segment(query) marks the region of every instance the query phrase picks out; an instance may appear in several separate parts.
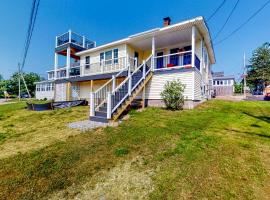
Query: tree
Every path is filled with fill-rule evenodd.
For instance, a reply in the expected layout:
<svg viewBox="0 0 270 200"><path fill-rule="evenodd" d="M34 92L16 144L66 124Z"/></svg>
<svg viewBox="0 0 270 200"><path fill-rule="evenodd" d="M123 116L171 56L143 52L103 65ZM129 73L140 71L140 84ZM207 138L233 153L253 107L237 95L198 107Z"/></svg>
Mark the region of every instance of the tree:
<svg viewBox="0 0 270 200"><path fill-rule="evenodd" d="M183 94L185 87L178 79L177 81L173 81L169 82L169 81L165 84L164 89L161 93L161 96L165 104L168 109L176 110L183 109L184 101L184 96Z"/></svg>
<svg viewBox="0 0 270 200"><path fill-rule="evenodd" d="M251 65L248 66L247 71L247 82L249 87L252 88L256 89L261 87L263 90L268 83L269 85L270 79L270 43L265 43L260 47L259 47L253 52L252 57L250 60Z"/></svg>
<svg viewBox="0 0 270 200"><path fill-rule="evenodd" d="M2 75L0 73L0 81L3 81L4 80Z"/></svg>
<svg viewBox="0 0 270 200"><path fill-rule="evenodd" d="M25 80L26 84L31 95L33 95L35 91L35 84L33 83L40 81L41 79L39 75L35 73L31 72L29 73L23 73L23 76ZM7 86L6 88L8 93L15 95L17 95L19 91L18 90L19 84L18 86L19 74L17 71L16 73L14 73L8 81ZM26 92L26 89L21 79L21 92Z"/></svg>

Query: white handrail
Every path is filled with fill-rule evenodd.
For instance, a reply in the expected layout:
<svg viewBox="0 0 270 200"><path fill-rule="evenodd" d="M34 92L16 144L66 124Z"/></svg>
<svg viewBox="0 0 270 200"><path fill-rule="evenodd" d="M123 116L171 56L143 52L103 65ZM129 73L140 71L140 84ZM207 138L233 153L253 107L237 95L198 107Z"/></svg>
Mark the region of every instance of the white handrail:
<svg viewBox="0 0 270 200"><path fill-rule="evenodd" d="M112 95L115 95L118 90L120 90L123 85L128 83L130 85L128 86L130 91L127 92L117 104L113 106L111 104L110 107L111 109L109 110L108 108L107 113L109 117L123 102L134 90L141 82L145 77L151 70L151 63L147 72L145 72L146 63L152 60L152 55L150 55L147 59L147 60L142 63L132 74L129 74L129 75L116 89L111 92L109 96L112 97ZM142 68L143 68L143 72L142 79L141 77L133 87L131 86L132 82L132 76L140 70ZM112 102L111 100L110 102ZM109 113L111 114L108 114Z"/></svg>
<svg viewBox="0 0 270 200"><path fill-rule="evenodd" d="M176 53L170 54L168 54L160 56L154 56L154 58L160 58L170 56L176 55L180 55L188 53L191 53L193 51L185 51Z"/></svg>
<svg viewBox="0 0 270 200"><path fill-rule="evenodd" d="M130 78L128 76L120 85L119 84L117 88L114 88L116 89L112 91L112 93L113 95L116 91L117 90L126 82L128 82L126 81ZM131 75L131 76L135 73L142 67L143 67L144 63L142 64L134 70L132 74ZM146 62L150 60L152 56L151 54L146 60Z"/></svg>

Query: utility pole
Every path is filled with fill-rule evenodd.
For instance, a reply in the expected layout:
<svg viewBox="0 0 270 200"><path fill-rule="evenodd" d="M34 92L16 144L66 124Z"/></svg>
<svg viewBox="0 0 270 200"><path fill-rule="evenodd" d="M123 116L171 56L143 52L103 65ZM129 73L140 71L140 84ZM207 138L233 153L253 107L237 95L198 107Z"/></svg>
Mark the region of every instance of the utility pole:
<svg viewBox="0 0 270 200"><path fill-rule="evenodd" d="M244 51L244 96L246 99L246 56Z"/></svg>
<svg viewBox="0 0 270 200"><path fill-rule="evenodd" d="M20 69L21 71L20 67L20 63L18 63L18 82L19 92L18 97L20 102L21 98L21 87L20 84L21 86L20 82L21 84L20 80L21 76L20 73L21 75Z"/></svg>

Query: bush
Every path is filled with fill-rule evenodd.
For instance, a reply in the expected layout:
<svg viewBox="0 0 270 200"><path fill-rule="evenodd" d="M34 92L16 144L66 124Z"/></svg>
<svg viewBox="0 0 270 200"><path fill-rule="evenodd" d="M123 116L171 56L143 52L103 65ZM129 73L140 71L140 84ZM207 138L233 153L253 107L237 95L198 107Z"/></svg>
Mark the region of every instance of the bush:
<svg viewBox="0 0 270 200"><path fill-rule="evenodd" d="M175 81L169 81L165 84L164 89L161 93L161 96L165 104L168 109L176 110L183 109L184 102L184 98L183 94L185 87L179 80Z"/></svg>

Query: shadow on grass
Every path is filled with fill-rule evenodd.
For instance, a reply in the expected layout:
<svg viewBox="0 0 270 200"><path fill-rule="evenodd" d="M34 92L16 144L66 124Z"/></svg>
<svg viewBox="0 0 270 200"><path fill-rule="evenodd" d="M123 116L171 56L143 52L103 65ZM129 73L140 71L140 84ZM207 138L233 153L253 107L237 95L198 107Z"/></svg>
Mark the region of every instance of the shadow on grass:
<svg viewBox="0 0 270 200"><path fill-rule="evenodd" d="M259 133L250 132L246 131L241 131L230 129L225 129L225 130L234 132L239 133L248 134L249 135L261 137L265 138L270 139L270 135L263 134Z"/></svg>
<svg viewBox="0 0 270 200"><path fill-rule="evenodd" d="M264 116L256 116L246 112L242 112L245 114L249 116L260 120L265 122L270 123L270 117Z"/></svg>

